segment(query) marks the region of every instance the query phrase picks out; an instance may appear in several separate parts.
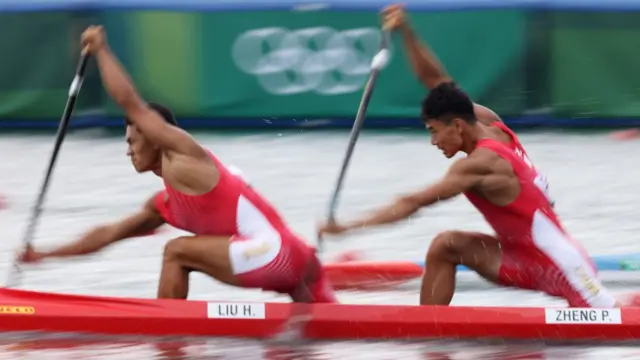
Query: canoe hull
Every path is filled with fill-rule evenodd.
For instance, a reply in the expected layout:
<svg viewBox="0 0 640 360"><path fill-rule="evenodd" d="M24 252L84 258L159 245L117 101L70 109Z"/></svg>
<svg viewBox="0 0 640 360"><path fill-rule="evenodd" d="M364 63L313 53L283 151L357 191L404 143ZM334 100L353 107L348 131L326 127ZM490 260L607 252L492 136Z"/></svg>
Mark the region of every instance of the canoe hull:
<svg viewBox="0 0 640 360"><path fill-rule="evenodd" d="M312 307L313 318L307 328L306 336L315 339L366 339L489 338L512 339L576 340L619 341L640 339L640 308L631 308L606 310L497 307L468 307L328 304L317 304ZM114 298L55 294L7 289L0 289L0 331L32 331L165 336L226 336L248 338L264 338L277 334L292 311L292 303L248 303ZM573 323L559 324L555 314L559 311L574 312L562 315L564 320Z"/></svg>

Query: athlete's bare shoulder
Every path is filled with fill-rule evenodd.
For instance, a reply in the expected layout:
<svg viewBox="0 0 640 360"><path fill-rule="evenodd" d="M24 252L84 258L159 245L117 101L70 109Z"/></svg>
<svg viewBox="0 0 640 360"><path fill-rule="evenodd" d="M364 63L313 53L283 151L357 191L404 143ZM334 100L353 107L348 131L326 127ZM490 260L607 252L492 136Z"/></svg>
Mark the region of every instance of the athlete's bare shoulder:
<svg viewBox="0 0 640 360"><path fill-rule="evenodd" d="M465 175L480 176L490 174L495 160L499 158L496 153L488 149L482 148L478 148L466 157L458 160L449 168L449 173L465 176Z"/></svg>
<svg viewBox="0 0 640 360"><path fill-rule="evenodd" d="M469 154L464 160L468 160L470 164L476 167L481 167L487 164L493 164L497 160L502 159L496 152L484 147L479 147Z"/></svg>
<svg viewBox="0 0 640 360"><path fill-rule="evenodd" d="M509 178L515 178L515 174L511 162L492 150L485 148L479 148L472 153L475 160L475 167L476 171L483 171L483 174L489 177L499 176Z"/></svg>
<svg viewBox="0 0 640 360"><path fill-rule="evenodd" d="M449 168L445 176L437 183L421 193L418 197L425 199L431 199L435 196L439 199L449 199L461 193L475 189L483 180L486 176L491 174L491 170L490 163L485 160L485 155L473 154L458 160ZM426 200L419 203L430 203Z"/></svg>
<svg viewBox="0 0 640 360"><path fill-rule="evenodd" d="M176 127L168 127L173 131L180 134L180 141L182 144L182 148L173 148L163 147L163 155L168 158L172 158L177 156L186 157L196 160L208 162L210 158L209 154L206 148L205 148L194 139L193 136L184 130Z"/></svg>
<svg viewBox="0 0 640 360"><path fill-rule="evenodd" d="M501 118L493 111L485 106L474 103L474 112L478 121L485 125L490 125L494 122L502 122Z"/></svg>
<svg viewBox="0 0 640 360"><path fill-rule="evenodd" d="M163 155L162 166L162 176L165 182L175 189L182 193L193 196L202 195L209 192L218 184L220 177L220 172L215 162L203 147L206 154L206 158L197 158L183 154L175 153L169 157Z"/></svg>
<svg viewBox="0 0 640 360"><path fill-rule="evenodd" d="M508 160L505 159L495 152L486 148L477 148L469 157L468 171L474 173L478 180L473 189L480 195L486 198L493 203L500 206L504 206L512 201L514 194L518 188L518 179L514 175L512 167Z"/></svg>

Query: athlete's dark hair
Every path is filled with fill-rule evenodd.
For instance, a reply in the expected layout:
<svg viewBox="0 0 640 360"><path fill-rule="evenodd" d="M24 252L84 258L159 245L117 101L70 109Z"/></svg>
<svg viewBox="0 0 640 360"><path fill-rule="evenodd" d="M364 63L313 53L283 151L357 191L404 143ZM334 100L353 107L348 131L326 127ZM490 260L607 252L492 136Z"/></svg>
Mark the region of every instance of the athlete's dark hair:
<svg viewBox="0 0 640 360"><path fill-rule="evenodd" d="M150 108L154 109L155 111L159 113L164 120L168 123L174 126L178 126L178 123L172 111L167 107L158 103L153 102L149 102L148 104Z"/></svg>
<svg viewBox="0 0 640 360"><path fill-rule="evenodd" d="M460 118L471 124L475 123L477 120L475 116L473 103L465 92L457 86L455 82L443 82L431 90L422 102L421 119L424 123L429 120L436 120L444 122L446 124L450 124L454 118Z"/></svg>
<svg viewBox="0 0 640 360"><path fill-rule="evenodd" d="M177 120L176 120L174 115L171 110L167 107L158 103L152 102L148 102L148 106L152 109L159 113L162 118L168 123L174 126L179 126ZM128 118L125 118L125 123L129 125L130 122Z"/></svg>

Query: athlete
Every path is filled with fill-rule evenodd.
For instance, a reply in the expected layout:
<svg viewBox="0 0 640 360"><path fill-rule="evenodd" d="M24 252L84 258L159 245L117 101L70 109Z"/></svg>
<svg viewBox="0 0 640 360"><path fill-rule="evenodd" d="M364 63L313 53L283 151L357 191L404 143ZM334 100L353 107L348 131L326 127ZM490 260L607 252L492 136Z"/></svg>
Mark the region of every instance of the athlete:
<svg viewBox="0 0 640 360"><path fill-rule="evenodd" d="M333 291L327 282L315 251L293 232L270 203L246 182L238 171L226 167L210 152L202 147L187 133L179 128L170 109L158 104L147 103L141 98L125 71L107 45L103 27L91 26L82 34L82 42L96 59L104 86L112 98L126 113L126 139L132 164L138 173L152 172L163 179L165 189L151 197L138 212L115 223L96 227L75 242L50 251L38 251L28 248L22 255L22 261L31 262L47 258L82 255L98 251L111 244L157 228L166 223L195 235L171 239L165 246L157 297L187 299L190 271L202 272L228 285L246 288L260 288L289 295L294 302L336 302Z"/></svg>
<svg viewBox="0 0 640 360"><path fill-rule="evenodd" d="M390 31L396 31L402 36L405 50L407 53L414 72L418 78L428 89L432 89L444 82L451 82L452 80L442 65L428 47L422 42L411 28L403 6L399 4L393 4L382 10L383 22L383 28ZM486 107L474 103L474 111L480 127L485 125L487 134L493 138L506 144L527 162L532 164L524 148L513 131L507 127L496 113ZM536 183L550 199L553 206L553 200L550 195L547 177L539 171L536 176Z"/></svg>
<svg viewBox="0 0 640 360"><path fill-rule="evenodd" d="M489 281L505 286L538 291L565 299L573 307L595 307L608 308L620 305L598 280L596 268L581 245L574 241L561 224L549 200L535 183L536 173L531 166L503 143L495 139L486 127L480 124L472 102L466 94L450 82L443 82L433 88L422 104L421 117L431 134L432 141L449 159L461 151L469 155L454 163L443 178L427 188L404 196L366 217L343 224L329 222L319 226L319 235L338 234L348 231L397 222L406 219L421 209L463 194L482 214L494 231L495 235L461 231L445 231L434 238L426 255L426 266L422 281L420 303L424 305L448 305L454 295L456 266L465 265Z"/></svg>

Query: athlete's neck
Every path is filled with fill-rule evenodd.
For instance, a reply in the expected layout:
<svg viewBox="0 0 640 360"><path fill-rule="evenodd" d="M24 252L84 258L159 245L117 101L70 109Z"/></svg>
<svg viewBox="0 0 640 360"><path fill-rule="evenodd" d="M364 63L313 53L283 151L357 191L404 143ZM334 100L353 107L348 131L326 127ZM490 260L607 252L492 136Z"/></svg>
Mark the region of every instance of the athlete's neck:
<svg viewBox="0 0 640 360"><path fill-rule="evenodd" d="M478 142L483 139L492 137L491 136L487 128L481 124L477 123L478 124L470 125L467 132L463 133L463 145L461 150L466 154L470 154L476 147Z"/></svg>
<svg viewBox="0 0 640 360"><path fill-rule="evenodd" d="M158 164L152 171L156 176L161 177L162 177L162 163L163 162L159 161Z"/></svg>

